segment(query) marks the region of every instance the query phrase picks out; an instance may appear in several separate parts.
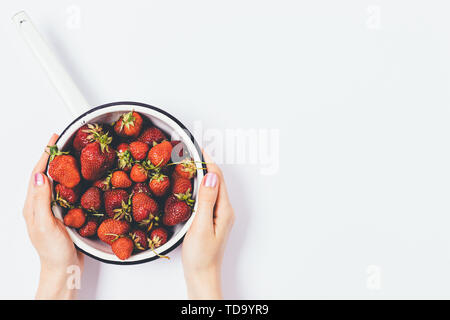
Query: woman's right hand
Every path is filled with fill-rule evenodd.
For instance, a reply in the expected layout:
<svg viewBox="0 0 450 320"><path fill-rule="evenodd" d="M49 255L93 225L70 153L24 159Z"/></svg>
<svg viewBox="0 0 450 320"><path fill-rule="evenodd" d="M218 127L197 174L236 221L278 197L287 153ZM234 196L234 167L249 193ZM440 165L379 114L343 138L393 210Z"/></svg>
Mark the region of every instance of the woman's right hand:
<svg viewBox="0 0 450 320"><path fill-rule="evenodd" d="M182 255L184 271L188 292L189 299L222 299L221 284L221 269L222 261L229 233L234 223L234 211L229 200L223 175L219 167L205 154L204 156L207 164L208 174L204 177L199 190L198 205L197 212L193 222L185 237L183 244Z"/></svg>
<svg viewBox="0 0 450 320"><path fill-rule="evenodd" d="M41 264L41 269L39 286L36 295L36 299L74 299L76 295L76 290L68 286L68 268L78 268L80 275L83 267L83 254L77 251L63 223L54 217L51 208L52 195L50 182L48 178L44 173L47 165L49 154L44 152L33 170L28 187L28 191L23 210L23 214L27 225L28 233L32 243L39 255ZM54 134L47 145L53 145L59 137Z"/></svg>

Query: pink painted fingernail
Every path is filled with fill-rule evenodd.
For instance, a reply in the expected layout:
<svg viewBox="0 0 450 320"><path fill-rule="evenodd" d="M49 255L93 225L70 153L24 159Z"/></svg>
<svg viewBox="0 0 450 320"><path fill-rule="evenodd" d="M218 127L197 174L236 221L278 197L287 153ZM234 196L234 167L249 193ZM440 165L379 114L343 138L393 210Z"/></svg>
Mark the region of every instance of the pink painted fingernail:
<svg viewBox="0 0 450 320"><path fill-rule="evenodd" d="M204 179L204 186L207 187L215 187L217 183L217 175L214 173L207 173Z"/></svg>
<svg viewBox="0 0 450 320"><path fill-rule="evenodd" d="M35 173L34 180L34 181L35 186L40 186L44 184L44 182L43 175L40 173Z"/></svg>

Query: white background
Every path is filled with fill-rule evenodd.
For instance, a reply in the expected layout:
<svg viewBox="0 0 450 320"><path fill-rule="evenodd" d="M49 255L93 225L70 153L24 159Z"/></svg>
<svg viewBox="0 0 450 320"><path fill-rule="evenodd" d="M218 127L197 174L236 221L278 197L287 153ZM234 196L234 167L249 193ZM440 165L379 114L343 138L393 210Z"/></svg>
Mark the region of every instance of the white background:
<svg viewBox="0 0 450 320"><path fill-rule="evenodd" d="M0 20L1 152L0 298L33 298L38 279L39 260L28 238L21 213L29 174L52 132L60 132L73 119L12 24L11 16L19 10L27 11L93 106L115 101L130 100L145 102L167 110L191 128L197 120L207 129L279 129L279 171L273 175L262 175L258 165L222 165L237 218L226 253L223 271L225 298L450 298L450 201L450 154L448 145L450 92L450 26L448 1L377 0L253 1L98 1L14 1L0 2ZM114 266L87 259L80 298L136 298L161 299L186 297L180 247L171 254L172 259L135 266ZM71 19L79 8L80 24L78 29Z"/></svg>

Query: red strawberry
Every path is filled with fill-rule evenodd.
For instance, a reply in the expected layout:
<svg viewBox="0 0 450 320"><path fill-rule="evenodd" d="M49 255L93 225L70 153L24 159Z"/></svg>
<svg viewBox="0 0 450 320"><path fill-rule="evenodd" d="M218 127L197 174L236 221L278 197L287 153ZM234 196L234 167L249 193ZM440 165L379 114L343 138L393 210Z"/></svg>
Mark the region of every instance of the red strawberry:
<svg viewBox="0 0 450 320"><path fill-rule="evenodd" d="M191 181L188 179L179 177L180 178L175 179L172 187L172 192L175 194L187 194L189 191L189 194L192 190L192 188Z"/></svg>
<svg viewBox="0 0 450 320"><path fill-rule="evenodd" d="M99 179L113 166L116 154L114 150L108 146L112 139L106 134L101 137L101 142L97 141L89 144L81 151L80 161L81 165L81 172L83 176L86 180L94 181Z"/></svg>
<svg viewBox="0 0 450 320"><path fill-rule="evenodd" d="M168 211L168 210L170 206L180 200L173 194L169 196L166 200L164 208L164 212Z"/></svg>
<svg viewBox="0 0 450 320"><path fill-rule="evenodd" d="M86 191L82 196L80 202L81 206L85 209L88 210L92 210L96 211L100 210L102 203L101 194L100 190L97 187L93 186L86 190Z"/></svg>
<svg viewBox="0 0 450 320"><path fill-rule="evenodd" d="M174 171L171 176L171 180L172 184L178 179L182 177L179 177L176 171Z"/></svg>
<svg viewBox="0 0 450 320"><path fill-rule="evenodd" d="M132 183L126 172L122 171L116 171L112 173L111 182L112 186L113 186L116 188L127 188L131 187Z"/></svg>
<svg viewBox="0 0 450 320"><path fill-rule="evenodd" d="M171 143L167 141L164 141L159 144L158 144L151 148L148 154L148 158L154 166L161 167L167 164L171 158L172 147Z"/></svg>
<svg viewBox="0 0 450 320"><path fill-rule="evenodd" d="M143 182L147 180L148 176L147 170L140 164L135 164L132 168L130 173L130 177L132 181L137 182Z"/></svg>
<svg viewBox="0 0 450 320"><path fill-rule="evenodd" d="M68 155L68 152L60 152L56 146L49 146L50 156L50 162L48 171L53 180L56 181L69 188L72 188L79 184L81 179L77 161L74 156Z"/></svg>
<svg viewBox="0 0 450 320"><path fill-rule="evenodd" d="M118 153L122 153L128 150L129 152L129 145L126 143L122 143L118 145L116 150L117 150Z"/></svg>
<svg viewBox="0 0 450 320"><path fill-rule="evenodd" d="M159 227L155 229L150 233L150 237L149 240L150 240L152 245L156 248L161 246L165 244L167 241L168 237L168 233L165 228Z"/></svg>
<svg viewBox="0 0 450 320"><path fill-rule="evenodd" d="M137 222L147 219L152 216L156 215L158 208L157 204L151 197L144 193L136 193L132 198L132 211L134 220Z"/></svg>
<svg viewBox="0 0 450 320"><path fill-rule="evenodd" d="M134 243L130 238L126 237L120 237L111 244L111 247L113 252L119 259L124 260L128 259L131 255L134 248Z"/></svg>
<svg viewBox="0 0 450 320"><path fill-rule="evenodd" d="M142 192L147 194L150 195L151 193L151 191L149 185L145 183L137 183L133 186L132 191L134 193L138 193Z"/></svg>
<svg viewBox="0 0 450 320"><path fill-rule="evenodd" d="M94 236L96 234L98 226L98 222L96 220L90 219L89 219L85 225L81 227L78 231L81 236L86 238Z"/></svg>
<svg viewBox="0 0 450 320"><path fill-rule="evenodd" d="M191 159L185 158L182 162L177 164L175 167L175 171L179 177L182 177L188 179L192 179L195 175L196 174L197 168L193 160Z"/></svg>
<svg viewBox="0 0 450 320"><path fill-rule="evenodd" d="M146 143L138 141L133 141L135 142L131 142L129 146L130 152L133 158L138 161L145 159L147 155L149 148L149 147Z"/></svg>
<svg viewBox="0 0 450 320"><path fill-rule="evenodd" d="M62 207L68 208L72 205L76 203L79 197L79 185L74 188L68 188L61 184L57 184L55 187L56 196L55 201L56 202Z"/></svg>
<svg viewBox="0 0 450 320"><path fill-rule="evenodd" d="M158 143L162 142L162 141L167 139L163 132L159 129L155 127L150 127L146 129L142 132L142 133L137 140L141 142L143 142L151 146Z"/></svg>
<svg viewBox="0 0 450 320"><path fill-rule="evenodd" d="M98 188L103 191L109 190L111 188L110 183L111 178L112 174L111 174L106 177L102 179L97 180L93 183L93 187L94 186Z"/></svg>
<svg viewBox="0 0 450 320"><path fill-rule="evenodd" d="M67 226L71 227L78 228L82 227L86 220L86 216L84 212L81 208L73 208L75 209L70 209L64 217L64 224Z"/></svg>
<svg viewBox="0 0 450 320"><path fill-rule="evenodd" d="M130 236L134 243L135 248L138 250L147 250L148 248L148 243L146 233L141 230L137 229L136 229L130 233Z"/></svg>
<svg viewBox="0 0 450 320"><path fill-rule="evenodd" d="M153 194L158 197L164 196L167 192L170 186L170 180L167 175L159 174L155 174L157 175L153 175L149 183L149 186Z"/></svg>
<svg viewBox="0 0 450 320"><path fill-rule="evenodd" d="M84 124L76 133L73 142L73 147L76 151L80 152L86 145L94 141L96 136L101 134L102 130L102 127L97 124Z"/></svg>
<svg viewBox="0 0 450 320"><path fill-rule="evenodd" d="M168 226L173 226L180 223L187 221L191 215L191 208L185 201L179 200L175 197L170 196L166 201L165 212L163 216L163 223Z"/></svg>
<svg viewBox="0 0 450 320"><path fill-rule="evenodd" d="M108 244L112 244L113 240L129 231L129 225L125 220L105 219L100 225L97 230L97 234L100 240Z"/></svg>
<svg viewBox="0 0 450 320"><path fill-rule="evenodd" d="M139 134L142 127L143 122L142 118L137 112L131 111L130 112L123 114L120 118L116 123L114 127L115 132L120 136L127 137L137 137Z"/></svg>
<svg viewBox="0 0 450 320"><path fill-rule="evenodd" d="M117 148L118 168L127 172L131 170L132 164L133 166L131 155L129 148L129 145L126 143L121 143Z"/></svg>
<svg viewBox="0 0 450 320"><path fill-rule="evenodd" d="M114 210L122 208L122 203L127 203L129 197L128 192L122 189L112 189L114 190L109 190L104 193L104 205L106 214L110 217L114 217L115 213Z"/></svg>

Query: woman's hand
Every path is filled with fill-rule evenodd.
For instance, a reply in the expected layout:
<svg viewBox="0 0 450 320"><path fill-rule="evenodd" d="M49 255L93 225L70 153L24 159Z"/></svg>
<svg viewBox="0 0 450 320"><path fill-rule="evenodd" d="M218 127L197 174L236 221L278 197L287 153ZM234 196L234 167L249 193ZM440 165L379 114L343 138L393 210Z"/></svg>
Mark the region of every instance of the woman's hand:
<svg viewBox="0 0 450 320"><path fill-rule="evenodd" d="M198 206L197 212L193 222L184 239L182 252L183 264L189 299L222 299L221 284L221 265L228 236L234 222L234 212L229 200L223 175L219 167L205 154L205 159L207 163L208 174L204 177L199 191Z"/></svg>
<svg viewBox="0 0 450 320"><path fill-rule="evenodd" d="M53 216L51 209L51 201L52 197L50 181L44 173L49 156L45 151L32 172L24 207L23 212L30 238L39 255L41 264L41 269L39 287L36 296L37 299L71 299L75 298L76 292L69 282L71 273L78 268L80 277L83 265L83 255L77 251L65 228L64 224ZM55 133L49 141L48 145L54 145L58 137Z"/></svg>

